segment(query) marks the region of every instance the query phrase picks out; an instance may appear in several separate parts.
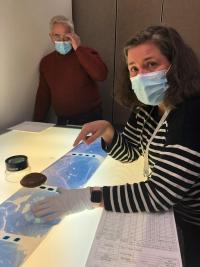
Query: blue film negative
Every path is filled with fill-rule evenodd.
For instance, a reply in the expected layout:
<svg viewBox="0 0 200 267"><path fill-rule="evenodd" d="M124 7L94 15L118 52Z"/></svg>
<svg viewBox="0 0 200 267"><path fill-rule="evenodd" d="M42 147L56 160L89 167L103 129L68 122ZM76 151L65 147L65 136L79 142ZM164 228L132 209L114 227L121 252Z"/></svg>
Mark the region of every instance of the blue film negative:
<svg viewBox="0 0 200 267"><path fill-rule="evenodd" d="M56 189L57 187L72 188L80 188L84 186L103 161L106 157L106 153L101 148L100 140L98 140L89 146L83 143L73 149L66 154L43 171L42 173L47 176L47 182L43 185L36 188L22 188L0 205L0 267L16 267L21 265L36 248L43 239L53 225L59 222L59 220L46 224L39 219L34 217L30 209L30 208L34 203L47 197L57 194Z"/></svg>

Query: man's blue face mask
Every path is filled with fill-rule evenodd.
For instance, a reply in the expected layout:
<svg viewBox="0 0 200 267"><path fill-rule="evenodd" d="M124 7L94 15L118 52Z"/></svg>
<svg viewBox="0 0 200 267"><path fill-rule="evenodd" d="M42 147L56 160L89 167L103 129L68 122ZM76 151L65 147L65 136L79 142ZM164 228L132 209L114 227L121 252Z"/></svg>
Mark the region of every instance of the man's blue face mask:
<svg viewBox="0 0 200 267"><path fill-rule="evenodd" d="M65 55L71 51L72 47L71 43L67 41L55 41L55 48L57 52L63 55Z"/></svg>
<svg viewBox="0 0 200 267"><path fill-rule="evenodd" d="M147 105L150 105L155 106L160 104L164 99L166 90L168 89L169 85L168 85L166 76L167 70L165 69L166 70L157 71L149 73L143 74L138 74L137 76L133 77L130 78L132 86L132 88L137 97L139 101Z"/></svg>

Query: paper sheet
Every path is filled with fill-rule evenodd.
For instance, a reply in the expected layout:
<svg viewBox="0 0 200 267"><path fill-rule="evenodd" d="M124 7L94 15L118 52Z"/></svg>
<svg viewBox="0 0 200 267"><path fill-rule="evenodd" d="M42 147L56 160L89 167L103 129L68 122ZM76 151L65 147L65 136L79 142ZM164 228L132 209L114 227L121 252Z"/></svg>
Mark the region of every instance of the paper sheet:
<svg viewBox="0 0 200 267"><path fill-rule="evenodd" d="M29 121L25 121L21 123L9 128L11 130L25 131L30 132L40 132L46 129L55 125L56 124L49 123L35 122Z"/></svg>
<svg viewBox="0 0 200 267"><path fill-rule="evenodd" d="M159 267L182 267L182 264L176 228L173 211L162 213L145 213L147 212L140 213L126 214L103 211L90 252L86 265L86 267Z"/></svg>

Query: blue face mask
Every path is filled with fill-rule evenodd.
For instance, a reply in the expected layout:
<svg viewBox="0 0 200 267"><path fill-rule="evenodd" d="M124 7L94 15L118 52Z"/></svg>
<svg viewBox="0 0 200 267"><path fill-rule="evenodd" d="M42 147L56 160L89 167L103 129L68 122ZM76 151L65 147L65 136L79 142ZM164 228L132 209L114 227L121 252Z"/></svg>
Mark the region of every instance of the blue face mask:
<svg viewBox="0 0 200 267"><path fill-rule="evenodd" d="M72 47L71 43L67 41L55 41L55 48L57 52L63 55L65 55L71 51Z"/></svg>
<svg viewBox="0 0 200 267"><path fill-rule="evenodd" d="M155 106L160 104L164 99L166 90L168 89L169 85L168 85L166 76L167 70L160 70L162 71L157 71L145 74L138 74L137 76L133 77L130 78L132 86L132 88L137 97L139 101L147 105L150 105Z"/></svg>

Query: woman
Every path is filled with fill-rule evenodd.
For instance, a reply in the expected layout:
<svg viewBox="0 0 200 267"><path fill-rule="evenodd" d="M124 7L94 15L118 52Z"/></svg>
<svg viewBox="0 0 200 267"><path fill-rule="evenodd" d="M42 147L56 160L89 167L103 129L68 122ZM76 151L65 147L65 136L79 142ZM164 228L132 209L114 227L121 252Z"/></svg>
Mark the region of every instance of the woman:
<svg viewBox="0 0 200 267"><path fill-rule="evenodd" d="M186 267L200 266L200 259L198 251L200 238L200 115L200 66L196 56L190 47L186 45L179 34L172 28L160 26L152 26L139 33L127 43L124 50L129 74L127 78L131 83L131 88L127 87L122 99L126 104L128 99L134 109L122 134L118 133L109 122L103 120L85 124L76 140L75 145L82 140L89 144L98 138L102 137L102 146L112 157L123 162L132 162L142 155L145 159L145 174L149 178L144 182L115 186L108 186L101 188L92 188L69 190L62 190L59 196L38 203L33 209L35 215L50 220L59 215L78 211L92 206L92 202L97 202L107 210L119 212L138 212L143 211L152 212L167 211L173 207L176 221L184 241Z"/></svg>

